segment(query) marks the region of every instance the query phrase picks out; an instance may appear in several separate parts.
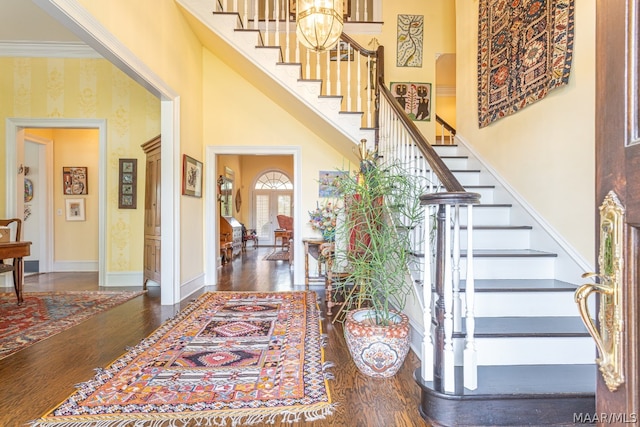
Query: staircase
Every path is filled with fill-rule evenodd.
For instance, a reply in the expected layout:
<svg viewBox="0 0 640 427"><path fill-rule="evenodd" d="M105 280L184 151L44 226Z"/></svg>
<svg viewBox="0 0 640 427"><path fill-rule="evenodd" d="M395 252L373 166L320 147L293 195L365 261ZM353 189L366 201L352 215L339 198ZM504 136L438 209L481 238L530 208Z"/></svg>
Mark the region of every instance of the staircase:
<svg viewBox="0 0 640 427"><path fill-rule="evenodd" d="M473 284L469 287L464 279L459 281L460 313L472 313L452 334L454 359L452 389L445 392L440 380L429 375L431 354L414 345L414 349L422 358L426 368L416 371L416 381L422 390L421 415L434 426L512 426L575 425L574 414L595 413L595 348L579 317L573 297L579 275L586 270L569 250L501 183L460 138L456 137L457 145L434 146L438 155L466 191L480 194L481 204L473 207ZM376 142L376 130L372 128L371 111L364 103L362 111L345 108L351 102L342 95L329 93L328 82L319 71L311 79L309 57L301 61L293 60L289 47L268 47L270 36L264 31L274 31L274 23L250 25L242 13L221 12L211 0L176 0L187 20L205 46L225 60L239 73L342 153L351 153L353 145L362 139ZM460 205L460 276L464 277L469 264L465 244L467 240L466 207ZM424 350L435 344L434 329L415 331L424 337ZM432 322L430 314L423 319L413 316L414 325L428 325ZM428 288L422 305L426 314L432 310ZM478 386L469 386L464 377L471 368ZM286 20L283 25L287 40L292 25ZM432 174L428 166L419 167L420 173ZM471 366L464 357L470 344ZM333 87L343 84L339 76ZM409 137L402 145L413 145ZM400 139L400 133L394 132L394 138ZM368 77L371 69L362 72ZM434 191L442 188L436 183Z"/></svg>
<svg viewBox="0 0 640 427"><path fill-rule="evenodd" d="M456 367L455 390L453 394L436 391L433 381L426 382L417 371L415 378L424 392L420 409L423 416L435 425L450 426L467 426L576 425L574 414L595 413L595 350L593 342L577 313L573 297L576 287L570 278L579 278L582 266L568 260L569 255L542 230L535 220L527 215L464 145L433 146L467 191L481 193L481 204L474 207L474 217L475 336L478 370L477 389L464 389L462 368ZM463 319L462 331L454 333L455 345L462 347L466 332ZM462 242L466 242L466 225L461 225ZM460 288L464 305L465 280L461 280Z"/></svg>

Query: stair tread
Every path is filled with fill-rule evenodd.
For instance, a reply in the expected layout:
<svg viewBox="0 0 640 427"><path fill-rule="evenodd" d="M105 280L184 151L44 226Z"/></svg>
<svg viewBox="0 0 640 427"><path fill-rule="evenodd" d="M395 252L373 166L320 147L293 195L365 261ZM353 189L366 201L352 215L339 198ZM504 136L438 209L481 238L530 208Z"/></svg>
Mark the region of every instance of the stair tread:
<svg viewBox="0 0 640 427"><path fill-rule="evenodd" d="M477 225L473 227L473 230L508 230L519 229L530 230L534 228L532 226L524 225L517 226L515 225L507 225L503 226L497 225ZM466 226L460 226L460 230L465 230L469 228Z"/></svg>
<svg viewBox="0 0 640 427"><path fill-rule="evenodd" d="M598 370L595 365L569 365L559 364L555 365L520 365L498 366L478 366L478 388L474 390L463 389L461 369L455 368L461 374L456 376L456 395L460 395L477 397L484 396L509 395L513 396L524 395L543 395L560 394L589 395L595 393L595 378ZM418 380L427 387L433 389L433 382L425 382Z"/></svg>
<svg viewBox="0 0 640 427"><path fill-rule="evenodd" d="M474 337L478 338L519 337L588 337L589 334L582 320L579 316L572 317L554 316L537 317L533 316L529 317L515 317L480 317L476 318ZM462 336L466 331L466 324L463 318L463 331L460 333L455 333L454 336Z"/></svg>
<svg viewBox="0 0 640 427"><path fill-rule="evenodd" d="M557 254L549 252L542 251L529 249L477 249L473 251L474 258L489 257L557 257ZM467 251L461 251L461 256L466 257Z"/></svg>
<svg viewBox="0 0 640 427"><path fill-rule="evenodd" d="M493 292L498 291L503 292L507 291L512 292L535 292L539 291L548 292L575 292L577 286L570 283L554 279L480 279L474 281L475 292ZM461 279L460 287L463 292L466 287L466 281Z"/></svg>

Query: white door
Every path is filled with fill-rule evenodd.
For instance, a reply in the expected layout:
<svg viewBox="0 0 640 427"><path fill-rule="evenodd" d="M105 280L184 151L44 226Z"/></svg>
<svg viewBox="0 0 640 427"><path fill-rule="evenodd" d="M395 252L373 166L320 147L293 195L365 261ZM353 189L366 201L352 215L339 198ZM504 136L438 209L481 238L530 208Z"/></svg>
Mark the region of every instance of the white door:
<svg viewBox="0 0 640 427"><path fill-rule="evenodd" d="M260 244L263 245L274 245L274 230L278 229L277 215L285 215L292 216L293 194L293 187L291 182L287 176L280 172L273 171L263 174L256 182L254 189L254 212L255 226Z"/></svg>

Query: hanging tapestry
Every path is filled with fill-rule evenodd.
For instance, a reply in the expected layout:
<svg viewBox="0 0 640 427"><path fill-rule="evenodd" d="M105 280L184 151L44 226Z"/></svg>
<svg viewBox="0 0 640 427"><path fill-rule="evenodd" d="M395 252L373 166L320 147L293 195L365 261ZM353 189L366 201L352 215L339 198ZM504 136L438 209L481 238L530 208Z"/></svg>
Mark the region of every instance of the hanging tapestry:
<svg viewBox="0 0 640 427"><path fill-rule="evenodd" d="M398 15L397 42L397 67L422 67L423 45L424 21L424 16L420 15Z"/></svg>
<svg viewBox="0 0 640 427"><path fill-rule="evenodd" d="M568 83L573 51L574 13L574 0L479 0L478 53L478 98L479 128L485 127L496 120L512 114L546 96L547 92Z"/></svg>

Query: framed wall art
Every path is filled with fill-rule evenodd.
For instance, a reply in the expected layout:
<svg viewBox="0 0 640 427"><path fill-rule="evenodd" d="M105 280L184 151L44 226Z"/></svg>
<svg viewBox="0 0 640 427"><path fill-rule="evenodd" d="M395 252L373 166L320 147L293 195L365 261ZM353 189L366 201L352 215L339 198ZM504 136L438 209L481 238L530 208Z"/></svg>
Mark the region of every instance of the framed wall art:
<svg viewBox="0 0 640 427"><path fill-rule="evenodd" d="M390 91L408 115L414 121L431 121L431 83L396 82L390 82Z"/></svg>
<svg viewBox="0 0 640 427"><path fill-rule="evenodd" d="M343 171L319 171L319 197L341 197L341 192L337 184L340 179L344 179L348 177L347 173Z"/></svg>
<svg viewBox="0 0 640 427"><path fill-rule="evenodd" d="M337 61L338 57L338 51L339 53L339 57L341 62L348 61L354 61L354 50L346 41L339 40L337 45L329 51L330 59L332 61Z"/></svg>
<svg viewBox="0 0 640 427"><path fill-rule="evenodd" d="M119 159L119 168L118 209L137 209L137 159L133 158L128 159Z"/></svg>
<svg viewBox="0 0 640 427"><path fill-rule="evenodd" d="M397 67L422 67L423 49L424 21L424 16L420 15L398 15L397 30Z"/></svg>
<svg viewBox="0 0 640 427"><path fill-rule="evenodd" d="M68 195L88 195L88 186L87 167L63 167L63 194Z"/></svg>
<svg viewBox="0 0 640 427"><path fill-rule="evenodd" d="M183 159L182 195L197 197L202 197L202 185L203 163L185 154L184 153Z"/></svg>
<svg viewBox="0 0 640 427"><path fill-rule="evenodd" d="M85 221L85 198L72 199L65 199L65 216L67 221Z"/></svg>

